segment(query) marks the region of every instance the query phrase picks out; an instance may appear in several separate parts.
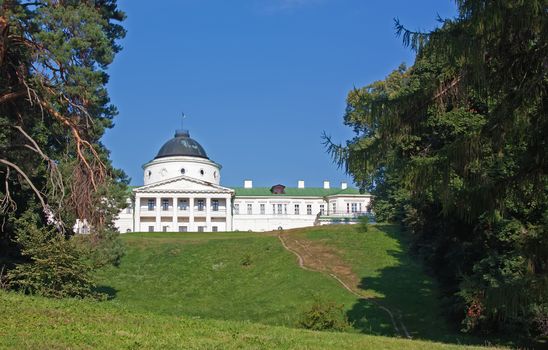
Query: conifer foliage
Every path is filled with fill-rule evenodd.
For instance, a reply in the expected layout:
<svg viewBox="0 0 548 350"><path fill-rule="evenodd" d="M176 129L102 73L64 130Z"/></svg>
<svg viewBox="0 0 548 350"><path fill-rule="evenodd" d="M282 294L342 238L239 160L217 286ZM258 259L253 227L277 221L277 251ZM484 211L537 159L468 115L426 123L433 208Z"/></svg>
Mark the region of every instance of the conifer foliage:
<svg viewBox="0 0 548 350"><path fill-rule="evenodd" d="M511 332L532 337L547 336L548 302L548 142L547 74L548 64L548 21L545 1L457 0L458 14L456 18L441 20L441 27L429 33L412 32L396 21L396 33L402 36L403 42L418 53L413 67L400 66L385 79L351 91L348 96L345 124L355 129L356 136L344 145L335 145L325 136L326 146L336 161L350 173L362 188L372 190L376 196L374 208L379 219L400 221L412 235L415 249L443 284L448 308L466 331Z"/></svg>
<svg viewBox="0 0 548 350"><path fill-rule="evenodd" d="M82 296L89 287L87 268L96 264L83 261L93 255L93 246L105 250L104 242L108 242L116 252L119 246L112 237L112 219L124 204L125 175L110 164L107 150L99 141L106 129L112 127L112 119L117 113L115 107L111 105L105 86L108 81L107 68L121 48L116 42L126 34L120 23L125 15L117 9L116 0L33 0L0 0L0 265L10 270L8 285L21 287L26 290L54 296ZM72 228L76 219L86 219L93 228L89 239L73 243ZM89 242L87 249L79 249L83 241ZM73 282L73 289L66 287ZM66 271L71 265L74 271Z"/></svg>

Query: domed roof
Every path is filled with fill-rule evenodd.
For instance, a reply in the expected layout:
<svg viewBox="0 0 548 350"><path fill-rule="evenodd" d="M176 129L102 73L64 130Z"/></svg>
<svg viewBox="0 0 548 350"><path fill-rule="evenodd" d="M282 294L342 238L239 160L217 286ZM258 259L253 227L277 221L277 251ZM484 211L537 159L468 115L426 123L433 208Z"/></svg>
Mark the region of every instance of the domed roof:
<svg viewBox="0 0 548 350"><path fill-rule="evenodd" d="M198 157L202 158L209 159L204 149L198 142L191 138L189 132L186 130L177 130L174 137L163 145L155 158L156 159L164 157L177 156L185 156Z"/></svg>

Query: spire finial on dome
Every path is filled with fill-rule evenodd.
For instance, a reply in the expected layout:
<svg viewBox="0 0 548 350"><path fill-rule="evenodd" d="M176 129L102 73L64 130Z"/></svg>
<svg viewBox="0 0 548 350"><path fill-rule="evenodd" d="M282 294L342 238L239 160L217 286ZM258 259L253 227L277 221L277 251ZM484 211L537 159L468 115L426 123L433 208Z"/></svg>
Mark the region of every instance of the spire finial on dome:
<svg viewBox="0 0 548 350"><path fill-rule="evenodd" d="M186 117L185 113L184 112L180 112L182 113L181 118L181 130L184 130L184 120Z"/></svg>
<svg viewBox="0 0 548 350"><path fill-rule="evenodd" d="M186 117L185 113L183 112L182 111L181 118L181 129L175 131L175 137L190 137L189 131L184 129L184 120Z"/></svg>

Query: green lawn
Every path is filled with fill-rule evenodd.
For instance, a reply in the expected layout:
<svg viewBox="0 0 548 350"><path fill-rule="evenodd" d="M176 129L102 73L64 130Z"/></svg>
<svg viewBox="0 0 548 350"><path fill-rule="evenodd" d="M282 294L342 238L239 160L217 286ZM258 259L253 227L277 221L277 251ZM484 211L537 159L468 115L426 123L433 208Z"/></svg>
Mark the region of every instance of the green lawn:
<svg viewBox="0 0 548 350"><path fill-rule="evenodd" d="M365 335L342 333L317 332L236 321L205 320L186 316L162 315L155 313L130 310L116 305L82 300L50 300L45 298L24 296L0 291L0 348L19 349L266 349L435 349L466 349L470 347Z"/></svg>

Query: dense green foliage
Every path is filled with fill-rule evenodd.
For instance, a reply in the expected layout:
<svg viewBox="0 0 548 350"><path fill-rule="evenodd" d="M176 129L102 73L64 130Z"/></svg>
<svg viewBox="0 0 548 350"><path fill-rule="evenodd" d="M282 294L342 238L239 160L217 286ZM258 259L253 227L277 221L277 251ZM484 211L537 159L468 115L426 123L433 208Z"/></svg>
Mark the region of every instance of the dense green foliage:
<svg viewBox="0 0 548 350"><path fill-rule="evenodd" d="M238 321L228 321L201 319L184 315L165 315L128 309L105 303L98 303L85 300L50 300L38 297L31 297L0 291L0 348L25 349L131 349L139 348L148 349L337 349L411 349L445 349L449 350L478 349L496 349L492 347L476 347L388 337L332 332L314 332L306 330Z"/></svg>
<svg viewBox="0 0 548 350"><path fill-rule="evenodd" d="M455 319L460 320L465 331L501 332L523 336L547 336L545 323L548 318L548 198L547 158L548 153L547 62L548 55L546 2L541 0L515 1L475 0L457 0L458 17L442 21L441 27L430 33L410 32L397 22L396 27L404 42L418 52L413 67L401 66L385 79L352 91L348 95L345 122L356 131L356 136L344 146L336 146L326 139L330 151L363 188L371 190L376 196L374 208L379 219L401 222L412 234L413 246L439 279L445 291L447 307Z"/></svg>
<svg viewBox="0 0 548 350"><path fill-rule="evenodd" d="M309 308L303 312L297 324L298 326L306 329L324 331L322 330L335 331L344 331L351 328L351 324L349 323L348 318L344 311L343 306L332 301L324 300L317 298Z"/></svg>
<svg viewBox="0 0 548 350"><path fill-rule="evenodd" d="M9 286L27 293L36 294L51 297L83 297L94 295L92 277L92 266L88 261L84 260L86 255L78 245L74 244L74 240L68 239L54 230L42 230L37 227L37 218L28 216L36 216L27 212L22 218L16 221L16 241L22 248L22 255L29 258L29 262L19 264L13 269L8 272L7 279Z"/></svg>
<svg viewBox="0 0 548 350"><path fill-rule="evenodd" d="M105 130L111 126L116 110L110 103L105 86L108 81L107 68L120 48L116 43L126 32L118 23L125 15L117 9L115 0L78 1L66 0L0 0L0 184L0 266L10 269L8 286L17 286L27 291L57 296L68 295L81 296L89 289L88 270L81 264L81 256L85 255L93 268L93 256L108 255L114 261L120 254L113 232L112 219L125 203L125 175L110 164L107 149L99 142ZM92 237L88 240L72 241L72 227L77 219L86 219L92 227ZM81 284L82 289L72 288Z"/></svg>

